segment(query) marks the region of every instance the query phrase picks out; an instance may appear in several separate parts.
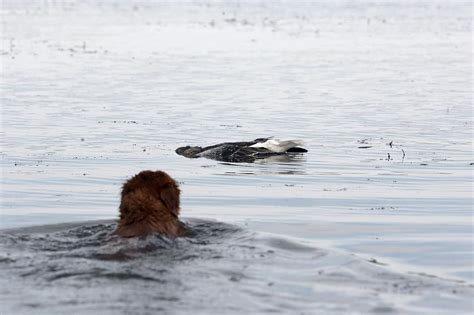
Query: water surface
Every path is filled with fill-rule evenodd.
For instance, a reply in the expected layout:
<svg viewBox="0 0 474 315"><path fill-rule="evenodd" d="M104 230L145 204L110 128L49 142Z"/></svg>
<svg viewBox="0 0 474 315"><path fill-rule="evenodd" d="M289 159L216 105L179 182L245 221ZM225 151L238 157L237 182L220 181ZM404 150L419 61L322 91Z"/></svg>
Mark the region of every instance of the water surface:
<svg viewBox="0 0 474 315"><path fill-rule="evenodd" d="M109 0L56 2L52 1L3 1L0 60L2 65L1 222L2 228L116 218L121 183L127 178L144 169L162 169L179 181L182 189L182 212L185 217L213 219L259 233L269 233L307 243L321 251L340 250L364 261L374 259L386 264L387 270L407 276L414 272L472 284L472 103L471 4L467 1L356 1L327 1L294 5L285 2L252 4L197 2L175 4ZM270 160L252 164L232 164L203 159L189 160L175 154L173 149L185 145L211 145L219 142L249 140L273 135L283 139L304 139L309 152L286 161ZM295 258L293 264L303 263L303 257ZM450 306L439 305L440 310L449 310ZM301 301L301 309L312 306ZM406 305L395 301L395 308ZM369 309L356 308L362 313Z"/></svg>
<svg viewBox="0 0 474 315"><path fill-rule="evenodd" d="M313 313L338 314L347 312L366 314L403 313L424 314L445 308L457 312L469 311L470 305L469 298L474 292L474 287L432 276L403 274L391 271L376 260L364 260L349 254L315 247L302 241L270 234L256 233L221 222L195 219L186 221L193 236L172 241L155 235L144 238L121 239L110 235L116 225L112 222L101 221L45 226L12 230L0 235L1 252L0 261L4 273L0 279L3 312L19 314L83 313L98 312L109 314L124 313L183 313L196 312L205 314L217 310L224 313Z"/></svg>

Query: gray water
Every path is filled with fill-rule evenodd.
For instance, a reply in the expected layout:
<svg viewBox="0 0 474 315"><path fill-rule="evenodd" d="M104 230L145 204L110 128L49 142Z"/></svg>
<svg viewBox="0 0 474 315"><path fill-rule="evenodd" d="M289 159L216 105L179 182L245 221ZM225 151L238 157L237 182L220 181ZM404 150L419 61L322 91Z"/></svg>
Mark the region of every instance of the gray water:
<svg viewBox="0 0 474 315"><path fill-rule="evenodd" d="M365 261L352 255L330 251L286 238L248 231L223 223L201 220L189 220L188 224L194 235L174 242L154 235L143 239L121 239L110 236L115 224L109 222L102 222L49 226L18 230L0 236L3 253L0 262L7 272L0 278L3 312L10 314L94 313L109 314L197 313L208 314L216 311L224 313L321 313L329 314L367 313L431 313L445 309L454 312L469 311L468 299L474 292L473 287L432 277L400 274L380 266L376 260Z"/></svg>
<svg viewBox="0 0 474 315"><path fill-rule="evenodd" d="M243 244L275 252L268 237L306 247L332 258L325 260L284 247L280 258L274 258L275 271L258 275L256 282L240 278L239 286L214 268L237 271L247 265L256 267L247 276L253 280L258 269L270 269L252 254L242 251L235 257L221 254L236 242L233 236L205 240L223 256L217 265L188 239L180 249L202 258L195 267L179 263L175 275L152 276L155 257L172 273L175 248L152 251L124 262L111 262L89 257L106 243L103 239L77 256L60 255L51 262L58 272L80 275L51 281L48 250L37 250L62 242L63 233L50 226L53 236L27 236L11 242L2 236L2 250L17 257L1 261L10 272L0 277L25 294L12 290L2 291L1 302L9 310L45 312L87 312L95 309L125 312L133 305L148 313L144 300L155 306L149 284L159 292L178 291L179 304L172 301L158 303L169 312L202 309L204 314L225 307L226 312L282 310L338 312L336 305L342 305L341 312L422 312L426 308L448 313L455 306L460 314L472 311L473 250L472 245L472 96L471 4L467 1L365 1L218 3L211 2L163 3L116 1L3 1L2 6L1 88L2 128L1 228L6 228L116 218L121 182L143 169L162 169L182 185L182 216L225 223L247 235ZM225 141L240 141L269 136L285 139L303 139L309 152L289 160L268 160L252 164L232 164L203 159L189 160L173 153L181 145L209 145ZM325 266L336 271L353 259L357 266L350 268L351 277L331 278L331 295L321 295L315 271ZM375 269L406 279L416 278L421 283L414 292L394 292L391 280L377 276ZM174 281L189 282L193 292L213 292L220 297L211 304L208 295L190 294ZM37 257L38 272L33 276L21 277L22 268ZM102 275L112 273L135 273L139 275L129 282ZM61 301L73 301L78 288L83 288L76 302L45 304L51 293ZM140 291L145 295L135 303L114 303L128 294L133 302ZM102 286L110 292L110 303L104 302ZM419 300L422 307L416 310L409 300ZM72 225L70 234L81 230L81 225ZM371 283L367 288L359 282L369 278ZM379 290L390 293L387 298L380 297ZM139 277L165 280L147 282ZM97 229L109 232L108 224ZM289 305L281 305L281 294ZM446 296L448 303L436 303Z"/></svg>

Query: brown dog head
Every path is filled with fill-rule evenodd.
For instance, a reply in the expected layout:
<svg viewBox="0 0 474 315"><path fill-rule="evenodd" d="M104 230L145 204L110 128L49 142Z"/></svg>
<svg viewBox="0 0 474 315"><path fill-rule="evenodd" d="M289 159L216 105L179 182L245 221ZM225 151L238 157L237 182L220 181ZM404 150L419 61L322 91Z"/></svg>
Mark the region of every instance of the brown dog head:
<svg viewBox="0 0 474 315"><path fill-rule="evenodd" d="M123 186L121 195L120 214L119 222L115 234L125 237L131 237L144 235L152 233L158 233L173 238L179 236L182 232L182 224L178 219L180 208L180 191L177 183L167 174L161 171L143 171L126 181Z"/></svg>

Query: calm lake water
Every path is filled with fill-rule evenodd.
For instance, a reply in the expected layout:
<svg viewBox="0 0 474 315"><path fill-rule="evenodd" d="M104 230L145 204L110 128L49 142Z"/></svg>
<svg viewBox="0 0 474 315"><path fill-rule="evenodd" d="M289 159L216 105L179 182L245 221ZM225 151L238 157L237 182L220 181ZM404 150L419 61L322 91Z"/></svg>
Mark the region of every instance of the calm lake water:
<svg viewBox="0 0 474 315"><path fill-rule="evenodd" d="M173 275L163 274L161 291L171 282L171 290L191 292L182 299L163 295L159 308L178 313L201 308L204 314L222 309L225 313L281 311L379 313L453 312L472 312L473 259L472 50L472 4L468 1L349 1L224 3L208 2L155 3L143 1L2 1L1 92L1 229L116 218L122 181L144 169L165 170L182 185L182 217L204 219L197 240L181 240L177 246L200 258L195 264L162 262ZM101 220L91 233L96 248L80 242L81 224L67 226L80 254L67 256L72 249L62 244L65 234L59 226L47 228L47 236L23 229L22 236L1 237L3 280L16 285L0 292L0 300L7 312L39 313L104 311L129 313L129 305L119 303L125 291L146 292L160 281L139 282L157 270L150 267L154 259L163 260L173 249L121 264L93 260L93 252L106 245L103 234L112 228ZM266 136L304 140L309 153L286 160L267 160L252 164L232 164L203 159L186 159L173 152L182 145L209 145L226 141L244 141ZM51 294L65 299L79 285L94 287L76 299L52 306L41 302L44 288L52 289ZM139 277L128 287L101 275L136 269ZM71 282L55 282L49 273L88 274L89 278L66 277ZM272 265L255 257L268 251L276 253L273 272L261 273ZM101 286L110 289L115 301L99 307ZM224 258L218 263L203 249L192 245L203 241ZM404 284L416 282L415 290L394 290L394 274ZM144 313L158 310L142 308L153 296L148 293L133 305ZM331 267L336 274L322 280L311 273ZM24 276L35 259L43 263L32 277ZM200 294L200 288L220 297L213 304ZM26 300L14 293L27 287L32 288ZM255 266L246 273L232 274L245 265ZM235 257L228 253L235 244L242 245ZM205 233L217 228L223 238ZM218 224L229 224L231 237ZM374 302L368 306L360 302L361 296ZM47 256L52 250L65 254L58 257ZM249 247L256 247L256 254L247 252ZM326 288L335 294L320 294ZM83 262L92 258L94 267ZM380 276L382 270L391 276Z"/></svg>

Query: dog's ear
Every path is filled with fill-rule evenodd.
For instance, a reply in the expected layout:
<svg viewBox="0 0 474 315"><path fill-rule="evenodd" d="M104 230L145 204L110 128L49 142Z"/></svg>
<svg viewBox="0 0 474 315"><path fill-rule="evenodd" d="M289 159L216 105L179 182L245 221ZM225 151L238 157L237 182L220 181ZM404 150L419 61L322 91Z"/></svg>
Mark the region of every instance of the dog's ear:
<svg viewBox="0 0 474 315"><path fill-rule="evenodd" d="M161 200L170 211L177 217L179 213L180 203L180 191L176 184L172 184L171 183L161 187L160 198Z"/></svg>

